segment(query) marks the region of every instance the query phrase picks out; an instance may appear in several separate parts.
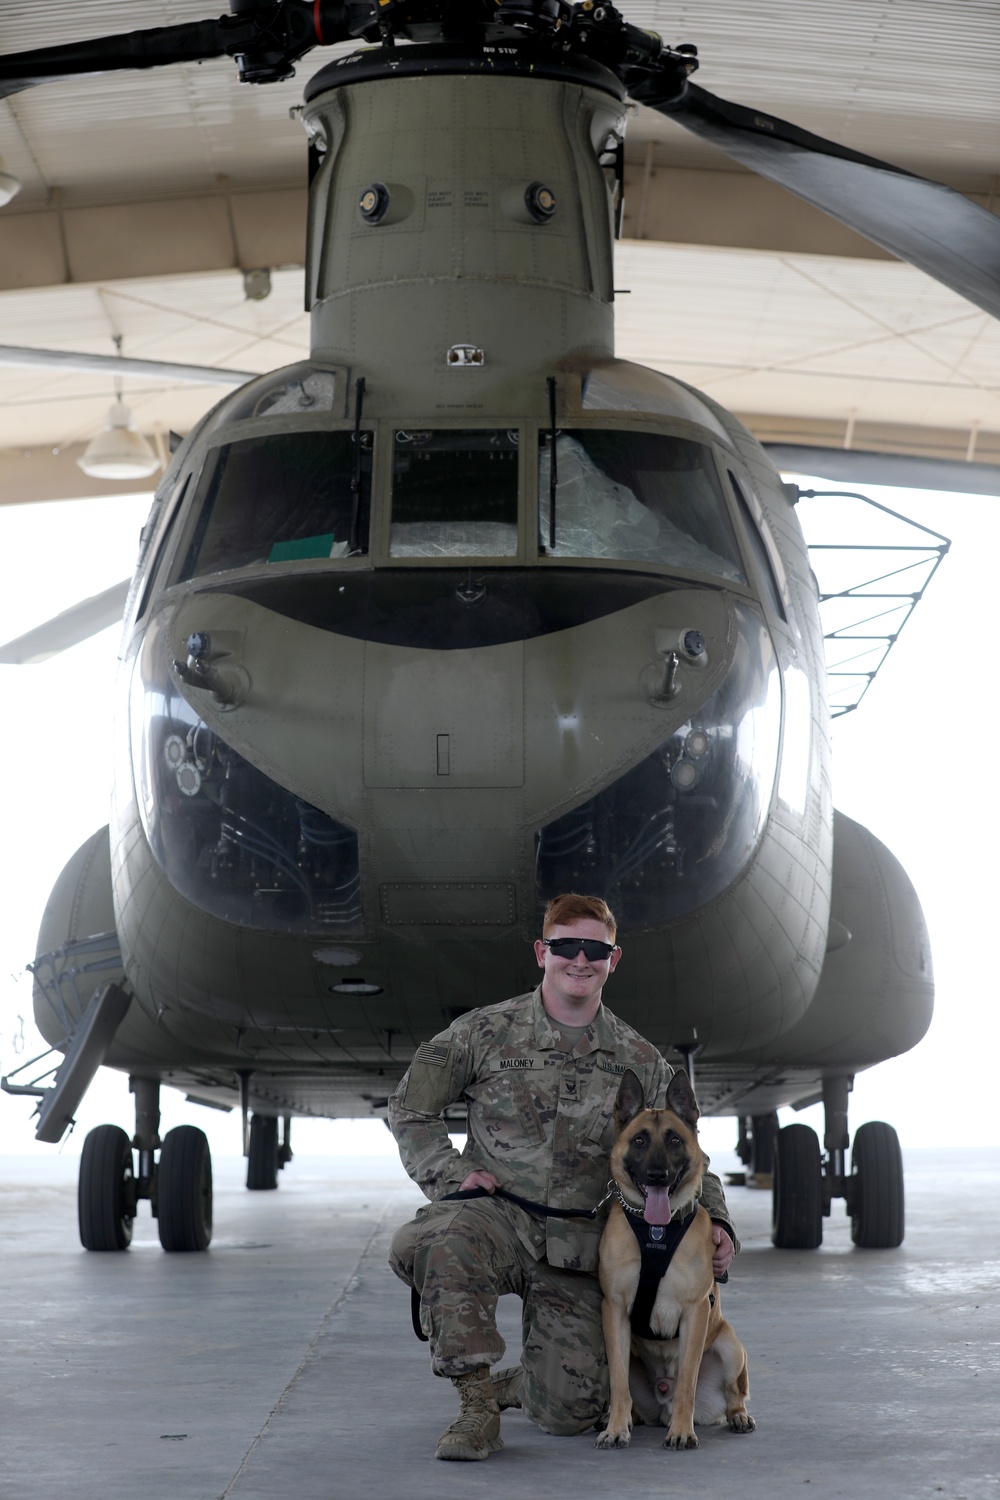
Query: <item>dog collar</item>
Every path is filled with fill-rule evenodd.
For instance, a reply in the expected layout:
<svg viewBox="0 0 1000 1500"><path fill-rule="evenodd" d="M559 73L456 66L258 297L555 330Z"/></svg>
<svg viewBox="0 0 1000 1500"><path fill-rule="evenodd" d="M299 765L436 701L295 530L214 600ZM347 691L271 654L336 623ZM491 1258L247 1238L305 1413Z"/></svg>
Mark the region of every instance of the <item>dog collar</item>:
<svg viewBox="0 0 1000 1500"><path fill-rule="evenodd" d="M608 1183L608 1190L599 1207L612 1199L618 1203L627 1214L644 1221L644 1209L641 1205L637 1207L629 1202L624 1195L619 1184L612 1178ZM698 1200L694 1199L690 1210L683 1220L677 1221L685 1223L697 1206ZM664 1228L668 1226L648 1226L652 1228Z"/></svg>

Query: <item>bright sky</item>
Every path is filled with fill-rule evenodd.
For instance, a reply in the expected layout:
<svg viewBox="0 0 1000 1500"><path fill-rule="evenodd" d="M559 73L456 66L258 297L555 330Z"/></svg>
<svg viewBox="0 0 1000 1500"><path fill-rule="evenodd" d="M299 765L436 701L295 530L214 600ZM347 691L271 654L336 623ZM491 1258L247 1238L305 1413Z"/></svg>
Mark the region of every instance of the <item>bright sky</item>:
<svg viewBox="0 0 1000 1500"><path fill-rule="evenodd" d="M928 1037L912 1052L859 1076L852 1101L851 1128L872 1117L892 1122L905 1146L1000 1145L1000 1118L993 1102L1000 1030L992 941L995 934L996 851L1000 845L1000 800L978 750L992 751L1000 713L988 646L997 636L997 602L990 580L1000 555L1000 499L884 490L851 485L952 538L954 545L861 707L835 725L835 801L843 811L869 827L901 860L918 890L930 929L938 990L935 1018ZM117 630L111 630L38 667L0 667L5 712L0 747L0 798L5 855L0 882L0 1069L6 1073L43 1048L32 1022L30 980L19 975L32 955L39 918L50 889L67 858L106 818L112 762L112 708ZM6 640L130 574L149 497L0 508L0 641ZM292 1137L299 1152L395 1152L381 1122L296 1122ZM126 1079L103 1069L78 1113L77 1131L61 1149L76 1154L88 1129L105 1120L134 1128ZM207 1130L215 1153L238 1154L240 1146L237 1117L197 1108L167 1088L163 1093L164 1129L187 1120ZM30 1101L0 1096L1 1152L51 1154L56 1148L34 1143ZM733 1145L734 1121L705 1122L702 1137L711 1152ZM820 1109L798 1117L823 1129ZM852 527L875 525L852 516Z"/></svg>

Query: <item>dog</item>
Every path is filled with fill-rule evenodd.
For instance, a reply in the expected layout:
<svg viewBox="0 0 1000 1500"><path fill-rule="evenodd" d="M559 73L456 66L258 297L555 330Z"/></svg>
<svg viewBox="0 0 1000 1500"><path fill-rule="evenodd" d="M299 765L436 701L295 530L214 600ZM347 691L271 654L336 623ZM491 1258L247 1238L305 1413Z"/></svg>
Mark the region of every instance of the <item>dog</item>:
<svg viewBox="0 0 1000 1500"><path fill-rule="evenodd" d="M664 1447L679 1449L699 1447L693 1426L727 1423L735 1433L752 1432L756 1424L747 1411L748 1371L746 1351L723 1316L713 1270L712 1220L698 1200L705 1163L697 1136L698 1106L686 1073L675 1073L668 1086L665 1110L646 1109L641 1080L629 1069L621 1081L614 1112L619 1131L610 1159L612 1182L617 1192L599 1246L599 1274L603 1295L602 1320L610 1378L610 1417L596 1442L598 1448L623 1448L629 1445L633 1411L646 1422L668 1426ZM645 1274L640 1240L647 1242Z"/></svg>

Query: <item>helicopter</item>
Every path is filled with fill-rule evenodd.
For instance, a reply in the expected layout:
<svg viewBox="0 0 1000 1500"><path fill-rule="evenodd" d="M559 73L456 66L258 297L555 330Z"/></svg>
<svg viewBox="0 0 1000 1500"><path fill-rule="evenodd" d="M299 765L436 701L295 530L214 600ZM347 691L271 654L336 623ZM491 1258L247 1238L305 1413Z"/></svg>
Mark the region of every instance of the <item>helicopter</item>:
<svg viewBox="0 0 1000 1500"><path fill-rule="evenodd" d="M203 1132L181 1125L159 1141L159 1088L171 1084L199 1103L240 1105L252 1189L274 1188L294 1116L379 1114L418 1044L466 1009L527 987L525 956L546 899L562 889L601 889L630 933L615 1009L696 1074L703 1113L736 1115L746 1164L773 1177L775 1244L814 1247L833 1198L845 1198L858 1246L898 1245L904 1232L901 1158L895 1132L881 1121L847 1132L853 1074L916 1044L930 1022L934 986L926 928L909 878L883 845L833 808L823 652L815 589L790 487L736 418L682 381L615 359L612 260L629 100L645 102L998 315L998 222L956 193L698 88L694 46L668 47L609 6L528 0L498 6L282 0L216 19L0 57L0 96L62 77L231 55L242 82L280 82L313 46L358 42L310 80L303 109L311 177L305 298L313 321L310 359L242 384L186 436L158 487L125 609L120 684L119 766L110 821L70 860L45 909L34 967L37 1026L62 1059L51 1086L4 1084L39 1096L39 1139L59 1140L100 1064L127 1071L136 1101L135 1133L101 1125L84 1142L79 1195L81 1243L89 1250L125 1250L140 1200L150 1200L166 1250L204 1250L211 1237L211 1165ZM825 1104L825 1155L807 1126L776 1127L777 1108L815 1099Z"/></svg>

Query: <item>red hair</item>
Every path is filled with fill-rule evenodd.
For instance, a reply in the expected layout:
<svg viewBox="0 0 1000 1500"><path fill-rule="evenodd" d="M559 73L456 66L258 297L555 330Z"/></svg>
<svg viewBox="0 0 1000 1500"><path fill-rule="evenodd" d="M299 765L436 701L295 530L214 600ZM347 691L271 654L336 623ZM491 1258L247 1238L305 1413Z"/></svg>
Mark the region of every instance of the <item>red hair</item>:
<svg viewBox="0 0 1000 1500"><path fill-rule="evenodd" d="M543 937L548 935L552 928L559 925L568 925L581 920L596 920L606 927L613 944L616 937L617 924L614 915L604 900L598 896L567 893L558 896L549 901L544 914L542 928Z"/></svg>

